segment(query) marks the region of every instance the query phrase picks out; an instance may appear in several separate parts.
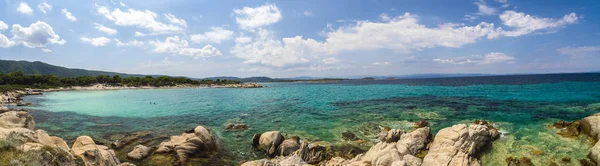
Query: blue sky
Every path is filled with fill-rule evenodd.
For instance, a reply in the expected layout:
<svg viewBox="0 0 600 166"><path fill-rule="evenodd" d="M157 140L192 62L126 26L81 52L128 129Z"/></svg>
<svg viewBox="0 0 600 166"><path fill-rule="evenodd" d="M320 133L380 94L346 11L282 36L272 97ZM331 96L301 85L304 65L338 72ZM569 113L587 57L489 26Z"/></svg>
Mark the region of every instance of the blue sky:
<svg viewBox="0 0 600 166"><path fill-rule="evenodd" d="M223 76L260 76L283 77L308 76L395 75L433 73L491 73L495 74L600 71L600 12L593 10L600 8L600 3L593 1L573 1L551 0L537 1L481 0L450 1L440 0L399 0L281 1L207 1L201 0L101 1L5 0L0 5L0 59L38 61L67 67L144 74L163 74L196 77Z"/></svg>

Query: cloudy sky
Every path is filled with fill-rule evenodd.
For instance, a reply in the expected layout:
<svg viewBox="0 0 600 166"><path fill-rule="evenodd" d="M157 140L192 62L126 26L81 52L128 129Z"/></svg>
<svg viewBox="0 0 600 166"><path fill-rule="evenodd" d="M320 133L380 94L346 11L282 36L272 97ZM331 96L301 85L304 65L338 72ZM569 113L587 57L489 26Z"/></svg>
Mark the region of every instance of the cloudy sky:
<svg viewBox="0 0 600 166"><path fill-rule="evenodd" d="M144 74L163 74L196 77L223 76L264 76L279 77L312 76L392 75L432 73L492 73L496 74L600 71L600 11L600 4L594 1L562 0L526 1L500 0L462 0L458 1L436 0L352 0L324 1L318 0L288 1L222 0L218 1L198 0L157 0L149 1L133 0L113 1L97 0L73 1L43 0L4 0L0 5L0 59L38 61L67 67Z"/></svg>

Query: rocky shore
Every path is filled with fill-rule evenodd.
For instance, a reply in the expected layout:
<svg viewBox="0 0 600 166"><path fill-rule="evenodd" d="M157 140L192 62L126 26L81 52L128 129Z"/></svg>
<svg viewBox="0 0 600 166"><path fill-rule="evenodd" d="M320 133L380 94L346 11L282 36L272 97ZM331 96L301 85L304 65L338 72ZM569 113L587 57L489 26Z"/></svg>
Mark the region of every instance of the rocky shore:
<svg viewBox="0 0 600 166"><path fill-rule="evenodd" d="M412 129L402 130L382 127L373 140L377 142L366 151L351 145L332 144L318 139L309 139L283 133L279 131L271 131L253 135L252 140L247 140L247 146L252 146L257 152L265 154L266 158L257 160L240 162L234 165L251 166L280 166L295 165L344 166L461 166L483 165L482 156L493 148L493 142L499 139L502 135L493 123L479 120L466 124L457 124L440 130L434 135L426 121L415 122ZM216 134L207 127L199 126L177 135L172 136L146 131L124 134L118 134L100 138L82 135L73 140L66 141L59 137L51 136L43 130L37 128L33 117L26 111L16 110L0 107L0 165L159 165L196 165L200 164L221 165L230 165L232 163L219 161L227 153ZM597 143L600 137L600 112L578 121L570 122L560 121L548 126L558 128L558 134L565 137L588 136L591 149L587 159L573 159L581 165L595 165L600 162L600 147ZM506 157L506 165L515 166L533 165L530 159L520 156ZM222 127L230 131L243 131L249 126L233 120ZM342 139L359 145L363 141L350 133L344 131ZM571 163L571 158L558 159L558 162ZM552 165L558 165L552 161Z"/></svg>

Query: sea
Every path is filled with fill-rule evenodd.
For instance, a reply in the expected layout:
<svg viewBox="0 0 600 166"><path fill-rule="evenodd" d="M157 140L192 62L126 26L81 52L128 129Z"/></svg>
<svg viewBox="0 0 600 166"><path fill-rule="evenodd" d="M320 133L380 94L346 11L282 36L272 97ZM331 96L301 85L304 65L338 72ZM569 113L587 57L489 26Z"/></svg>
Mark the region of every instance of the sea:
<svg viewBox="0 0 600 166"><path fill-rule="evenodd" d="M427 120L434 134L441 129L460 123L469 124L476 120L487 120L502 132L502 137L496 141L480 157L484 165L506 165L506 157L528 157L537 165L548 165L552 162L560 163L563 158L573 159L565 165L576 165L577 160L586 158L591 144L585 137L567 138L557 135L558 130L551 127L552 123L561 120L569 121L578 120L600 111L600 73L581 73L576 74L555 74L415 79L375 80L345 80L337 82L317 83L300 82L286 83L261 83L265 88L241 89L215 88L162 89L79 91L50 92L37 96L28 96L24 99L35 104L31 107L26 107L34 117L37 127L72 142L79 135L88 135L95 139L108 139L110 135L143 131L149 131L163 135L178 135L199 125L206 126L218 137L227 155L221 158L232 165L245 161L264 158L265 154L251 147L251 139L254 134L277 130L288 136L296 136L308 140L320 140L336 145L353 144L358 141L342 139L343 133L351 133L362 141L358 147L365 150L377 142L377 129L385 127L410 131L416 121ZM243 123L249 126L246 131L227 131L223 126L229 123Z"/></svg>

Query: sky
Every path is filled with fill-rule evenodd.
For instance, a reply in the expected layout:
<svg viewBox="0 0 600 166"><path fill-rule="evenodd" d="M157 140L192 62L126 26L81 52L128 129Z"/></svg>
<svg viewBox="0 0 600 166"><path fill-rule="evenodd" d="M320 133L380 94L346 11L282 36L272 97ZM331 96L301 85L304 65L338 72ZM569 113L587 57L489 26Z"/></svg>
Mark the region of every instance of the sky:
<svg viewBox="0 0 600 166"><path fill-rule="evenodd" d="M155 0L151 1L131 0L96 0L74 1L42 0L4 0L0 5L0 59L38 61L65 67L142 74L159 74L194 77L229 76L247 77L252 76L288 77L306 76L325 77L367 75L396 75L442 73L475 73L498 74L577 72L600 71L600 10L600 3L596 1L570 0L517 1L513 0L329 0L305 0L301 1L287 0L221 0L217 1L197 0Z"/></svg>

